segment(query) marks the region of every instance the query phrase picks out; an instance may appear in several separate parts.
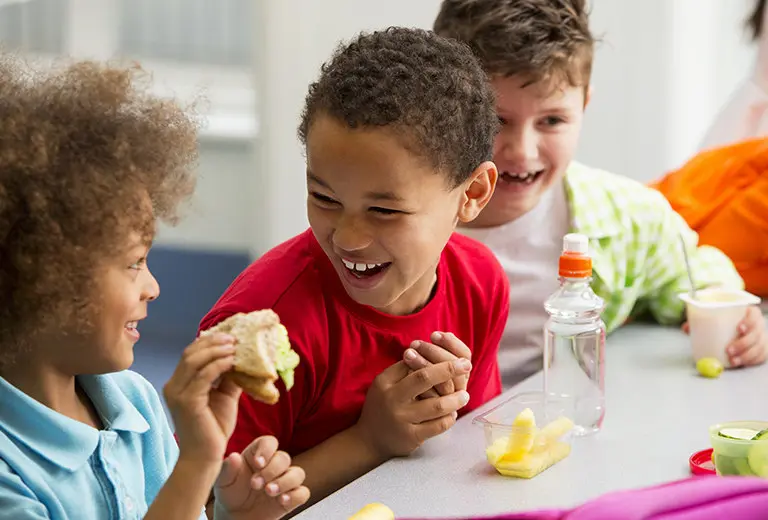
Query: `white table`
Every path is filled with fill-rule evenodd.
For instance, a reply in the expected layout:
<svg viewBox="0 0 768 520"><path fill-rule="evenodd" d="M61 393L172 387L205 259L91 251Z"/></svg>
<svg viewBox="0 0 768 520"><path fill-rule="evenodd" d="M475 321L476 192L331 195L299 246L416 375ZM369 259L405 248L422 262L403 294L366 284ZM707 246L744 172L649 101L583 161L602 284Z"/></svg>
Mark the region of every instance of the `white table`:
<svg viewBox="0 0 768 520"><path fill-rule="evenodd" d="M370 472L296 517L300 519L343 520L369 502L381 502L392 508L398 517L449 517L459 515L487 515L505 512L576 505L610 491L646 486L689 476L688 459L693 452L709 447L708 427L715 423L734 420L768 419L768 366L726 371L719 379L709 380L697 376L690 356L687 336L675 329L648 325L630 325L609 336L607 346L606 391L606 415L603 430L594 436L576 439L570 456L529 481L499 476L485 460L482 428L472 424L473 417L519 391L541 389L541 375L534 376L475 412L463 418L448 432L427 442L410 457L392 460Z"/></svg>

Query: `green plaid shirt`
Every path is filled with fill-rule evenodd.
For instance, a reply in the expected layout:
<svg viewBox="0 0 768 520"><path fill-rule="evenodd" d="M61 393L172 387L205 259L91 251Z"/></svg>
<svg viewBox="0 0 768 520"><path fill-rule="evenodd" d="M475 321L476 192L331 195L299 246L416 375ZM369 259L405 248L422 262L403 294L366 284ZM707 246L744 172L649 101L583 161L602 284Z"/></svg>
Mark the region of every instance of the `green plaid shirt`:
<svg viewBox="0 0 768 520"><path fill-rule="evenodd" d="M571 232L585 234L590 240L590 253L593 259L594 291L607 302L603 317L609 333L627 320L649 314L661 324L674 324L682 321L685 305L678 298L678 294L690 289L679 235L684 234L696 288L714 285L742 289L743 282L729 258L718 249L708 246L697 247L698 236L672 208L662 194L633 180L574 162L569 166L565 180L571 218Z"/></svg>

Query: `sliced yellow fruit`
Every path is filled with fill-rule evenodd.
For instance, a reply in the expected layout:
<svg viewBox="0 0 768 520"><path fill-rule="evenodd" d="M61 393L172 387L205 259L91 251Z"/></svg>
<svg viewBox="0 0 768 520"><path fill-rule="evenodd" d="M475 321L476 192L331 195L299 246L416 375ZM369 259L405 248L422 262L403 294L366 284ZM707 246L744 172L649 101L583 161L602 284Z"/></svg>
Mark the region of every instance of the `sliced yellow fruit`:
<svg viewBox="0 0 768 520"><path fill-rule="evenodd" d="M518 460L528 453L533 446L536 433L536 426L534 414L530 408L526 408L515 418L512 424L512 432L510 433L505 453L503 459L511 461Z"/></svg>
<svg viewBox="0 0 768 520"><path fill-rule="evenodd" d="M548 449L548 446L558 440L572 429L574 425L572 421L566 417L561 417L542 428L536 435L534 441L534 451L540 451Z"/></svg>
<svg viewBox="0 0 768 520"><path fill-rule="evenodd" d="M362 509L347 519L349 520L395 520L394 512L386 506L380 503L371 503L362 508Z"/></svg>
<svg viewBox="0 0 768 520"><path fill-rule="evenodd" d="M494 466L499 462L506 452L507 442L507 438L500 438L486 448L486 455L489 463Z"/></svg>
<svg viewBox="0 0 768 520"><path fill-rule="evenodd" d="M547 450L539 453L526 455L521 460L514 462L499 461L495 466L496 470L502 475L528 479L532 478L544 471L556 463L567 457L570 453L571 449L570 445L563 442L556 442L549 446Z"/></svg>

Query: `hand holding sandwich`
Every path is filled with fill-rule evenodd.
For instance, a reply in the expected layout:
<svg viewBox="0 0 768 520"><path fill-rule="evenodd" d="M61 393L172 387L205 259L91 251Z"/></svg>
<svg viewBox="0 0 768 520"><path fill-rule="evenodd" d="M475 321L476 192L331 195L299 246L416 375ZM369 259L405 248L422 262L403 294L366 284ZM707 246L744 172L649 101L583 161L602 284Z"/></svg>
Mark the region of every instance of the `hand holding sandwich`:
<svg viewBox="0 0 768 520"><path fill-rule="evenodd" d="M234 429L241 389L228 379L222 379L217 388L213 383L233 367L235 356L235 338L226 334L215 334L198 338L183 353L175 372L164 387L164 396L174 421L180 450L179 460L201 465L216 464L216 474L225 452L227 442Z"/></svg>
<svg viewBox="0 0 768 520"><path fill-rule="evenodd" d="M196 502L199 494L204 504L215 481L217 498L215 519L275 520L304 503L309 498L309 491L303 485L304 471L292 466L290 456L277 450L277 440L273 437L262 437L256 440L241 454L231 454L221 467L227 443L235 427L239 398L243 389L266 401L275 402L279 396L273 382L280 374L289 379L298 361L293 352L289 363L275 366L278 350L291 349L281 344L285 330L271 310L234 317L227 323L238 325L229 330L213 330L203 334L185 350L175 372L164 388L164 394L174 421L180 449L179 459L169 482L176 493L181 490L190 503Z"/></svg>

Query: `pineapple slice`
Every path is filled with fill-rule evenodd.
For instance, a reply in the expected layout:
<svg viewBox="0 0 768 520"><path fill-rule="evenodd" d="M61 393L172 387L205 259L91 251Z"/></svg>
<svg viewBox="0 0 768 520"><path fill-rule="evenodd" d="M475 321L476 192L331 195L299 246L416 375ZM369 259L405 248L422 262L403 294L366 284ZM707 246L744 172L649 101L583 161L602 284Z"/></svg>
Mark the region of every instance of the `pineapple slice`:
<svg viewBox="0 0 768 520"><path fill-rule="evenodd" d="M505 453L502 458L503 459L510 462L519 460L528 453L532 449L537 431L534 414L530 408L526 408L515 418L512 424L512 432L510 433Z"/></svg>
<svg viewBox="0 0 768 520"><path fill-rule="evenodd" d="M528 479L532 478L568 456L571 450L571 446L563 442L556 442L549 445L548 450L540 452L528 454L520 460L516 462L506 462L501 460L495 465L495 469L502 475Z"/></svg>
<svg viewBox="0 0 768 520"><path fill-rule="evenodd" d="M393 511L386 506L380 503L372 503L367 505L348 519L349 520L394 520L395 518Z"/></svg>
<svg viewBox="0 0 768 520"><path fill-rule="evenodd" d="M566 417L560 417L560 418L548 424L539 431L536 436L534 442L533 452L539 452L547 450L549 446L571 430L574 425L572 421Z"/></svg>
<svg viewBox="0 0 768 520"><path fill-rule="evenodd" d="M490 464L495 467L501 459L506 453L507 442L508 442L506 438L499 438L486 448L486 453L487 459Z"/></svg>

